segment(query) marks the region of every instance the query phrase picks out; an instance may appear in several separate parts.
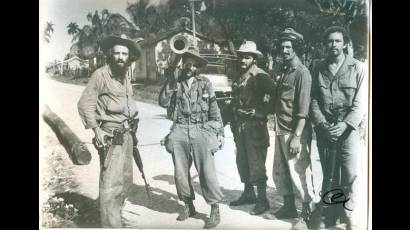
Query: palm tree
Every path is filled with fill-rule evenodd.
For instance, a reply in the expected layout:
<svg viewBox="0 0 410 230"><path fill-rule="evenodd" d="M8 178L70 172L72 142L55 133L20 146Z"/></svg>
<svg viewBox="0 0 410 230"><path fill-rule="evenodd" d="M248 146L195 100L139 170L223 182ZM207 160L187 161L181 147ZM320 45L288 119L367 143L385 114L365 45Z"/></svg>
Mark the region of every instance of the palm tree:
<svg viewBox="0 0 410 230"><path fill-rule="evenodd" d="M89 21L89 25L84 26L80 29L77 23L72 22L67 25L68 31L67 29L68 34L73 36L72 40L73 44L69 52L73 55L77 55L83 59L93 59L95 56L97 59L97 63L103 63L101 59L102 55L99 50L99 42L105 37L111 35L119 35L123 33L127 33L130 37L134 38L137 32L137 30L134 25L121 15L119 14L112 14L106 9L102 10L100 15L98 11L95 11L93 15L91 12L87 14L87 20Z"/></svg>
<svg viewBox="0 0 410 230"><path fill-rule="evenodd" d="M51 22L47 22L46 27L44 31L44 38L47 43L49 43L51 38L51 35L54 31L54 24Z"/></svg>
<svg viewBox="0 0 410 230"><path fill-rule="evenodd" d="M73 36L72 42L76 41L78 38L81 31L77 23L73 22L70 22L68 26L67 25L68 30L68 34Z"/></svg>

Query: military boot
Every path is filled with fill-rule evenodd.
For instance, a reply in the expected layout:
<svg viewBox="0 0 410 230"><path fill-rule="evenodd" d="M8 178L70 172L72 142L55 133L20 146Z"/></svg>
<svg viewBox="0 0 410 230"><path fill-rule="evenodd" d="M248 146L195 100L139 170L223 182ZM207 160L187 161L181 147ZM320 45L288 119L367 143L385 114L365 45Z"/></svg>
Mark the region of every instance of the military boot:
<svg viewBox="0 0 410 230"><path fill-rule="evenodd" d="M206 223L204 227L204 228L208 229L216 227L220 222L220 216L219 205L217 204L212 204L211 207L211 211L209 220Z"/></svg>
<svg viewBox="0 0 410 230"><path fill-rule="evenodd" d="M287 195L285 196L284 197L284 204L275 214L276 218L279 219L286 219L297 218L298 216L297 209L296 211L294 196L292 195Z"/></svg>
<svg viewBox="0 0 410 230"><path fill-rule="evenodd" d="M192 201L189 201L185 202L185 205L183 210L177 218L176 220L179 221L183 221L193 216L197 213L194 206Z"/></svg>
<svg viewBox="0 0 410 230"><path fill-rule="evenodd" d="M244 191L241 196L237 200L230 202L230 205L233 206L238 206L248 204L254 204L256 201L256 196L252 185L247 183L245 183L244 186Z"/></svg>
<svg viewBox="0 0 410 230"><path fill-rule="evenodd" d="M307 224L311 213L311 209L310 204L309 202L304 202L302 205L302 212L298 219L298 221L293 225L292 229L295 230L308 230L308 224Z"/></svg>
<svg viewBox="0 0 410 230"><path fill-rule="evenodd" d="M270 208L268 198L267 200L266 193L266 181L265 183L259 184L257 187L257 199L256 204L254 208L250 213L252 215L258 215L263 213L269 209Z"/></svg>

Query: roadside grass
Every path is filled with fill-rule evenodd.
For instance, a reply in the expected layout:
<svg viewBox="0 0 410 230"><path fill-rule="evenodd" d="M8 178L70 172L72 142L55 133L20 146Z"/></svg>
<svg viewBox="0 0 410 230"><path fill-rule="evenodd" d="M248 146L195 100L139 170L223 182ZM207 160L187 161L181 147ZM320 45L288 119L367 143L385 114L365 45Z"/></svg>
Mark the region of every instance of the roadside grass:
<svg viewBox="0 0 410 230"><path fill-rule="evenodd" d="M133 85L133 90L134 94L133 98L137 100L138 101L142 101L144 102L153 104L158 105L158 97L163 83L159 82L160 83L153 83L147 82L144 84L137 84Z"/></svg>
<svg viewBox="0 0 410 230"><path fill-rule="evenodd" d="M73 228L78 227L75 220L78 216L79 209L73 204L67 201L59 195L65 193L73 191L78 185L73 178L74 175L69 164L65 160L61 152L53 150L46 160L47 164L45 165L46 169L42 179L42 190L47 196L43 199L41 204L42 226L48 228L56 228L65 227Z"/></svg>
<svg viewBox="0 0 410 230"><path fill-rule="evenodd" d="M58 81L65 83L68 83L78 85L84 85L84 86L88 83L89 79L90 78L78 78L71 76L65 76L57 74L53 74L55 75L51 75L51 78Z"/></svg>

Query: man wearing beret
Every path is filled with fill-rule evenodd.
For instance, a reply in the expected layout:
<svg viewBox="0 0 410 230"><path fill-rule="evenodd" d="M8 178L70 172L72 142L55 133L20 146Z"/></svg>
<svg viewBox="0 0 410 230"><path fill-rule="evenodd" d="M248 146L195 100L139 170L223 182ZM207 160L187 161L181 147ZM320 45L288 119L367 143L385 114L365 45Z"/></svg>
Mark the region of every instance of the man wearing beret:
<svg viewBox="0 0 410 230"><path fill-rule="evenodd" d="M284 197L284 205L274 214L277 219L287 219L299 217L298 221L293 227L293 229L307 229L306 223L309 212L312 208L314 195L312 177L310 154L310 149L312 129L308 116L310 103L311 84L312 82L309 70L304 66L299 58L302 54L303 50L303 36L291 28L286 28L279 36L279 52L283 60L283 64L280 68L277 83L277 94L275 98L274 109L276 116L275 135L276 133L273 172L273 177L277 190L278 194ZM302 212L300 216L298 215L295 204L295 195L302 200Z"/></svg>
<svg viewBox="0 0 410 230"><path fill-rule="evenodd" d="M269 145L269 135L267 125L267 115L270 110L269 106L269 101L274 92L274 84L269 74L257 67L257 59L263 56L261 52L257 49L256 44L252 41L245 41L237 51L239 57L240 71L241 74L238 79L234 79L232 88L233 100L232 104L234 117L232 123L234 139L236 146L236 162L241 181L244 183L244 191L238 199L230 203L231 206L236 206L257 203L250 213L252 215L259 215L269 209L269 203L266 195L267 179L265 163L267 155L267 149ZM256 195L253 186L257 186L257 197Z"/></svg>
<svg viewBox="0 0 410 230"><path fill-rule="evenodd" d="M208 79L199 75L198 69L207 65L207 60L201 57L197 49L191 48L182 55L182 69L177 81L176 87L174 92L162 91L163 95L159 95L163 98L170 98L175 97L175 101L169 100L169 105L163 106L171 106L173 111L173 124L169 135L165 144L167 149L172 155L174 166L174 173L177 192L179 199L185 203L184 209L177 218L178 221L183 221L195 215L196 211L192 201L195 199L194 191L191 182L190 169L193 161L198 173L202 194L205 200L211 207L210 217L203 228L212 228L217 226L220 222L219 202L221 202L223 195L218 183L214 161L214 153L223 146L224 136L223 124L219 108L216 99L212 84Z"/></svg>
<svg viewBox="0 0 410 230"><path fill-rule="evenodd" d="M136 101L132 99L133 92L130 78L126 76L127 71L132 61L140 56L141 52L139 46L124 34L119 37L113 36L106 37L100 44L107 57L107 64L94 72L78 103L78 110L83 123L86 129L92 129L95 135L94 142L100 157L100 169L99 192L100 212L101 226L104 228L118 228L122 227L121 214L121 210L129 189L133 181L132 175L133 154L133 138L130 133L129 122L137 116L138 112Z"/></svg>
<svg viewBox="0 0 410 230"><path fill-rule="evenodd" d="M335 26L329 28L325 31L324 38L324 44L326 47L327 55L326 59L319 63L313 71L312 95L311 108L311 115L317 138L317 144L323 172L323 177L322 195L330 191L323 191L326 187L333 189L341 189L344 195L348 198L346 202L331 205L326 209L324 222L327 229L328 228L335 225L338 218L343 214L347 217L347 222L346 229L357 229L357 220L354 215L358 189L356 177L358 176L358 167L360 164L360 137L358 128L365 114L366 108L366 70L363 64L357 60L343 52L350 40L349 35L343 27ZM325 185L329 182L329 186Z"/></svg>

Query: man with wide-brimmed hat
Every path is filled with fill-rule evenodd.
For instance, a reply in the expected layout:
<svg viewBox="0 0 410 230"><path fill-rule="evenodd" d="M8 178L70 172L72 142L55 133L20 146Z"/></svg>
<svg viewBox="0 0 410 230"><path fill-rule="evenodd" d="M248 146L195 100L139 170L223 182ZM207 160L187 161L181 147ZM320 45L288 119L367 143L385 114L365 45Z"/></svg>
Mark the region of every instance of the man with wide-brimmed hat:
<svg viewBox="0 0 410 230"><path fill-rule="evenodd" d="M170 105L173 111L173 125L165 143L167 151L172 154L175 172L175 181L177 192L179 199L185 203L184 209L177 218L179 222L197 214L193 202L195 198L193 189L191 184L190 169L193 161L198 173L201 188L204 199L211 207L210 217L203 228L212 228L216 226L220 223L220 215L218 203L222 200L223 196L218 183L213 155L218 149L222 148L224 136L223 123L211 82L206 78L199 75L198 69L207 65L207 60L201 57L196 49L188 49L182 56L182 69L178 77L176 87L171 96L168 91L162 91L163 95L159 96L165 98L176 98L170 101Z"/></svg>
<svg viewBox="0 0 410 230"><path fill-rule="evenodd" d="M93 141L98 151L100 158L100 171L99 194L101 227L122 227L121 216L121 210L127 195L128 190L132 184L132 164L133 138L130 132L130 124L136 117L138 113L137 103L132 98L133 93L130 79L126 74L131 62L140 56L141 52L139 46L125 35L119 36L111 36L104 39L100 45L107 57L107 65L97 69L93 74L78 103L78 110L81 118L86 129L93 129L95 136Z"/></svg>
<svg viewBox="0 0 410 230"><path fill-rule="evenodd" d="M269 207L269 203L266 195L267 179L265 163L269 144L269 137L267 125L267 115L269 111L269 98L274 94L274 84L269 74L257 66L257 59L263 56L261 52L257 49L256 44L252 41L245 41L237 51L239 59L240 71L240 78L234 79L232 88L233 100L232 104L234 116L231 122L237 151L236 160L238 170L241 180L244 184L244 190L241 196L236 200L230 203L231 206L236 206L257 203L250 214L255 215L263 214ZM255 184L257 187L257 197L254 191Z"/></svg>
<svg viewBox="0 0 410 230"><path fill-rule="evenodd" d="M307 229L306 221L313 205L313 198L315 198L313 187L310 154L310 150L312 131L310 122L308 117L310 102L310 93L312 81L309 70L304 66L299 58L302 54L303 48L303 36L291 28L286 28L279 34L278 45L278 52L283 62L278 71L277 89L275 98L274 109L276 117L275 121L275 146L273 170L273 179L277 189L278 195L284 196L284 205L274 214L277 219L282 219L299 218L292 229ZM303 202L301 216L298 215L295 204L295 196L299 197Z"/></svg>

